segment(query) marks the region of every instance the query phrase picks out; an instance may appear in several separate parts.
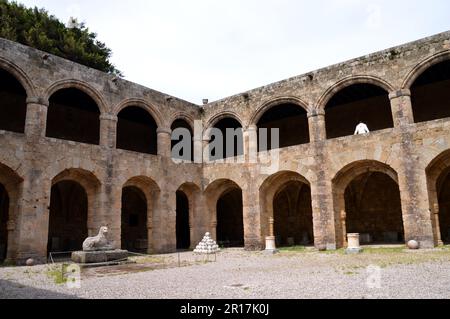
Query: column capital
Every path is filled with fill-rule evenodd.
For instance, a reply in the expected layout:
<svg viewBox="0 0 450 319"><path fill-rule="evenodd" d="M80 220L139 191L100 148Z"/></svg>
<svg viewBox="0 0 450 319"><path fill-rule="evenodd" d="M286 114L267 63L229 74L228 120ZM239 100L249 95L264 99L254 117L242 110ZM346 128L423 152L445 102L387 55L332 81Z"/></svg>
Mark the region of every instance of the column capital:
<svg viewBox="0 0 450 319"><path fill-rule="evenodd" d="M118 117L116 115L108 114L101 114L99 118L100 120L111 121L117 122L118 121Z"/></svg>
<svg viewBox="0 0 450 319"><path fill-rule="evenodd" d="M253 124L251 126L250 124L247 128L247 131L256 131L258 130L258 126Z"/></svg>
<svg viewBox="0 0 450 319"><path fill-rule="evenodd" d="M40 97L29 97L26 99L26 103L29 104L37 104L42 105L48 107L49 105L49 101L44 98Z"/></svg>
<svg viewBox="0 0 450 319"><path fill-rule="evenodd" d="M167 128L158 128L157 130L157 134L165 134L170 135L172 134L172 130L171 130Z"/></svg>
<svg viewBox="0 0 450 319"><path fill-rule="evenodd" d="M321 116L325 116L325 110L313 110L309 112L308 113L308 118L312 118Z"/></svg>
<svg viewBox="0 0 450 319"><path fill-rule="evenodd" d="M390 100L405 96L410 97L411 95L411 91L408 89L402 89L400 90L391 92L389 95L389 98Z"/></svg>

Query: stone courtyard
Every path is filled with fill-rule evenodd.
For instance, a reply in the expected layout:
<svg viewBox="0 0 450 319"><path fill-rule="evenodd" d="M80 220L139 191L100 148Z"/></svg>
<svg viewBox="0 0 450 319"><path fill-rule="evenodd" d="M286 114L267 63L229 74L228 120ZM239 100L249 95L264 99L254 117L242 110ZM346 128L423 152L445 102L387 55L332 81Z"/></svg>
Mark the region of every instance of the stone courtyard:
<svg viewBox="0 0 450 319"><path fill-rule="evenodd" d="M284 250L276 256L268 256L259 252L247 252L241 249L228 249L217 256L217 262L203 263L189 252L180 254L181 267L179 267L177 254L161 255L137 259L138 265L133 265L86 269L82 271L80 289L68 289L66 285L58 276L58 270L62 265L9 268L0 268L0 299L8 298L55 299L77 298L100 299L104 298L147 299L279 299L319 299L324 298L337 299L376 299L380 298L407 299L450 299L450 247L435 250L407 251L403 247L379 248L369 248L360 255L347 256L342 251L330 252L320 252L310 249L295 247Z"/></svg>
<svg viewBox="0 0 450 319"><path fill-rule="evenodd" d="M302 245L315 247L319 251L332 251L347 247L347 233L360 233L363 245L403 244L415 239L423 250L450 244L450 31L318 70L200 106L7 40L0 39L0 261L22 265L31 258L37 263L46 263L50 253L78 251L86 237L95 235L102 226L107 226L116 248L138 253L160 254L193 249L208 231L221 247L246 249L238 253L256 258L231 258L229 266L244 269L252 280L222 280L219 287L241 283L250 289L232 288L225 290L229 295L271 291L276 298L279 291L256 285L256 280L264 281L263 272L271 270L283 278L277 267L299 270L298 282L287 283L286 296L308 295L308 291L298 292L302 262L332 260L334 255L309 255L305 260L285 257L269 259L257 254L265 248L266 238L272 236L279 247ZM443 278L447 265L438 263L401 266L386 269L389 276L399 267L407 270L397 279L407 284L406 277L418 268L418 278L429 278L430 271ZM217 140L209 132L213 127L224 133L228 128L237 129L232 136L225 135L223 141L236 140L235 149L227 147L206 155L201 152ZM179 129L191 134L189 143L195 154L177 154L183 163L176 163L172 152L179 138L171 134ZM182 271L187 280L199 270L211 276L216 273L212 265L165 270L169 281ZM258 139L266 129L279 129L278 146L274 140L265 149ZM361 275L339 277L325 266L323 278L332 277L338 282L343 278L356 281ZM355 128L361 122L367 124L371 134L353 136ZM262 154L270 155L271 165L251 159ZM434 280L439 290L416 292L423 294L443 293L441 280ZM140 277L156 275L152 272L131 275L138 283ZM362 289L348 290L349 297L364 293ZM267 263L267 269L258 271L258 262ZM97 278L92 283L108 283L108 278ZM332 292L321 290L323 296Z"/></svg>

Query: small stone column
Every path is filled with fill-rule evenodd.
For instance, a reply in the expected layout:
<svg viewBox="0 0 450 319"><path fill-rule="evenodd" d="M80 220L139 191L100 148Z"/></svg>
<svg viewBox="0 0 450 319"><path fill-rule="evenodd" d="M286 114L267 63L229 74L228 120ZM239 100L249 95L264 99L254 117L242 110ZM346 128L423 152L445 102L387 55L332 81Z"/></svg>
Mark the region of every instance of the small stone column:
<svg viewBox="0 0 450 319"><path fill-rule="evenodd" d="M25 129L25 133L27 137L36 138L45 137L46 131L47 113L49 105L49 102L42 98L38 97L31 97L26 99L27 107L26 120Z"/></svg>
<svg viewBox="0 0 450 319"><path fill-rule="evenodd" d="M323 141L326 140L326 134L325 115L325 111L321 110L314 110L308 114L309 129L310 133L310 138L311 142Z"/></svg>
<svg viewBox="0 0 450 319"><path fill-rule="evenodd" d="M244 139L245 143L244 147L245 155L246 162L251 164L255 164L257 163L258 151L258 127L255 125L250 125L244 134Z"/></svg>
<svg viewBox="0 0 450 319"><path fill-rule="evenodd" d="M432 212L435 225L436 241L437 245L439 246L443 246L444 244L444 242L442 241L440 225L439 213L440 213L439 205L435 203L434 207L433 212Z"/></svg>
<svg viewBox="0 0 450 319"><path fill-rule="evenodd" d="M118 120L117 116L110 114L104 114L100 116L100 146L107 148L116 148L117 138L117 126Z"/></svg>
<svg viewBox="0 0 450 319"><path fill-rule="evenodd" d="M388 95L391 102L391 106L393 117L395 127L398 127L406 125L413 124L414 122L414 118L411 100L411 91L407 89L403 89L398 91L392 92Z"/></svg>
<svg viewBox="0 0 450 319"><path fill-rule="evenodd" d="M340 219L341 217L342 233L344 246L348 245L347 244L347 229L346 222L347 216L346 211L342 210L341 212Z"/></svg>
<svg viewBox="0 0 450 319"><path fill-rule="evenodd" d="M269 254L274 254L278 253L278 251L276 247L276 239L274 235L274 218L272 217L270 218L269 219L269 235L270 236L266 237L266 248L265 252Z"/></svg>
<svg viewBox="0 0 450 319"><path fill-rule="evenodd" d="M348 239L348 248L346 249L346 253L349 254L355 254L360 253L362 252L362 248L360 246L360 234L356 233L351 233L347 235Z"/></svg>
<svg viewBox="0 0 450 319"><path fill-rule="evenodd" d="M158 155L163 157L170 158L171 158L171 138L172 132L170 129L162 128L158 128L157 133L157 139Z"/></svg>

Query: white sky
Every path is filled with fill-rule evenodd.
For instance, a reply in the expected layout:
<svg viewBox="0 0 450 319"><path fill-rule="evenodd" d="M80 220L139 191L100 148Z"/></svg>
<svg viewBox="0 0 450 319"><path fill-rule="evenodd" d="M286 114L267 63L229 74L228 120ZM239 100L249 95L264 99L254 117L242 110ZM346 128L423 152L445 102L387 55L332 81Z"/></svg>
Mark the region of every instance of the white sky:
<svg viewBox="0 0 450 319"><path fill-rule="evenodd" d="M102 0L17 0L25 5L43 7L66 23L71 15L86 23L90 30L98 33L98 38L114 51L112 61L125 75L126 79L198 104L206 97L212 101L326 66L441 32L450 30L450 1L446 0L231 0Z"/></svg>

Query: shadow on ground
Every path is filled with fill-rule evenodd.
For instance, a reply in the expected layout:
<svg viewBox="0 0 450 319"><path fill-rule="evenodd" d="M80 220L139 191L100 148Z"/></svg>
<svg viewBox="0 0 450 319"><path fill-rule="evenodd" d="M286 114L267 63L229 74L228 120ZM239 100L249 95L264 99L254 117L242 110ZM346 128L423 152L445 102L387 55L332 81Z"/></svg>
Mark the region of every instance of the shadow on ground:
<svg viewBox="0 0 450 319"><path fill-rule="evenodd" d="M33 288L9 281L0 279L0 299L80 299L71 295L53 292L48 290Z"/></svg>

